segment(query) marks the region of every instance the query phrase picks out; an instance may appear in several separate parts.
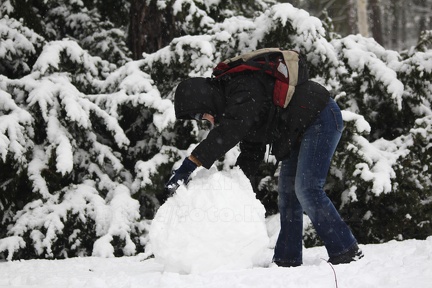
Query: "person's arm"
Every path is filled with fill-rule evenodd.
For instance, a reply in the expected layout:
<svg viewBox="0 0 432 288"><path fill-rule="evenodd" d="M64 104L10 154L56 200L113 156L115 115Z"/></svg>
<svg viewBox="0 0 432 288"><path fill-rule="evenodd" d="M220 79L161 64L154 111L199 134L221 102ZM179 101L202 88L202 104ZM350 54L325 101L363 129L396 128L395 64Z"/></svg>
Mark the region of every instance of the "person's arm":
<svg viewBox="0 0 432 288"><path fill-rule="evenodd" d="M240 167L246 176L252 181L253 177L256 175L260 165L264 158L265 154L266 146L262 143L255 143L244 141L240 142L240 150L241 152L237 160L235 165Z"/></svg>

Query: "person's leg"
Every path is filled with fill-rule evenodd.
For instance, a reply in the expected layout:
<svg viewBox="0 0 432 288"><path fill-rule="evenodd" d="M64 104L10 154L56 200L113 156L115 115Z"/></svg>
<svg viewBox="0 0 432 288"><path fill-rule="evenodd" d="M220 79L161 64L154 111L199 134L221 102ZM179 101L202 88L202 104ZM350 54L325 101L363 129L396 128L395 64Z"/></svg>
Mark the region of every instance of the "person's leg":
<svg viewBox="0 0 432 288"><path fill-rule="evenodd" d="M340 110L332 98L328 105L320 114L317 119L306 131L302 139L300 150L295 182L295 191L300 204L311 220L317 233L324 243L331 258L345 253L357 246L357 242L346 223L342 220L338 212L328 197L323 189L332 158L338 143L340 139L343 126L342 118Z"/></svg>
<svg viewBox="0 0 432 288"><path fill-rule="evenodd" d="M287 267L294 266L298 266L302 264L303 212L302 208L294 192L295 176L297 168L298 151L292 151L289 159L282 161L279 177L278 190L279 195L278 204L280 215L280 219L281 229L276 243L273 261L279 266L283 266Z"/></svg>

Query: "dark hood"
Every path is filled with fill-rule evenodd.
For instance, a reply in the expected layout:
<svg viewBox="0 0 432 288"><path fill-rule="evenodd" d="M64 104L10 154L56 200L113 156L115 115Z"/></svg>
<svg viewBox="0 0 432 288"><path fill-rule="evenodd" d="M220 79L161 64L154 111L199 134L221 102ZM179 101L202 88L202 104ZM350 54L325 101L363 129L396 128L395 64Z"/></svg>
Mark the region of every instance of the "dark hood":
<svg viewBox="0 0 432 288"><path fill-rule="evenodd" d="M216 119L217 116L222 114L225 102L221 87L219 86L217 81L213 81L209 78L190 78L180 83L176 89L174 101L175 112L177 119L191 119L190 114L203 113L207 113L213 115Z"/></svg>

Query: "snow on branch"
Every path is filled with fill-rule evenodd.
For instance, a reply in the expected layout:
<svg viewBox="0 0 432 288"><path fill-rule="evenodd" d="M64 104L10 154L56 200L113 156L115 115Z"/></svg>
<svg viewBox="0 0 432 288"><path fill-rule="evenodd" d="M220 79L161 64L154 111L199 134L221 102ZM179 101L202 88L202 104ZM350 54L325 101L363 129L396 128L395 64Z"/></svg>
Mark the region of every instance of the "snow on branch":
<svg viewBox="0 0 432 288"><path fill-rule="evenodd" d="M188 35L186 36L180 37L173 40L170 45L152 54L144 54L144 62L151 70L156 63L163 63L168 67L176 65L181 65L187 69L190 77L197 76L210 76L215 62L214 55L216 48L212 41L215 36L209 35L202 35L192 36ZM162 70L161 73L165 73Z"/></svg>
<svg viewBox="0 0 432 288"><path fill-rule="evenodd" d="M210 17L209 17L205 11L199 8L193 0L175 0L172 6L174 15L183 12L188 16L185 18L186 22L182 25L186 27L198 19L200 19L199 23L201 27L207 28L212 26L216 22ZM166 4L162 1L158 1L159 8L165 8ZM189 9L183 11L184 7L189 7Z"/></svg>
<svg viewBox="0 0 432 288"><path fill-rule="evenodd" d="M351 187L346 190L343 194L343 206L347 203L349 197L354 201L358 199L356 192L358 184L363 181L370 184L370 188L365 188L371 191L376 197L383 193L395 192L398 184L397 173L400 161L410 154L410 149L414 144L412 135L403 135L392 140L388 140L381 138L371 143L364 135L371 133L371 127L364 117L351 111L343 110L342 113L344 122L346 123L347 127L351 127L351 131L352 135L345 145L346 152L356 159L352 170L352 176L359 177L360 181L350 179Z"/></svg>
<svg viewBox="0 0 432 288"><path fill-rule="evenodd" d="M3 71L0 68L0 73L11 72L20 74L29 72L30 68L27 62L28 58L36 53L36 49L41 45L43 38L30 29L26 27L20 22L15 19L6 16L4 17L0 17L0 33L1 37L0 46L0 59L3 67L1 67L11 71ZM5 2L0 8L4 7L8 2Z"/></svg>
<svg viewBox="0 0 432 288"><path fill-rule="evenodd" d="M68 173L72 172L73 166L73 146L71 142L73 141L73 136L68 132L67 128L62 125L58 118L57 111L52 109L49 116L47 123L47 134L49 142L53 144L56 148L55 149L57 157L56 158L56 165L57 171L64 175Z"/></svg>
<svg viewBox="0 0 432 288"><path fill-rule="evenodd" d="M109 257L114 255L107 255L104 251L114 251L111 242L113 236L118 236L125 241L123 251L125 255L134 255L136 248L130 236L137 229L139 214L139 203L130 197L129 189L121 184L116 186L110 191L105 200L100 196L93 181L85 181L84 183L74 186L64 188L63 195L52 195L44 201L36 200L26 205L20 213L16 222L9 232L13 236L0 240L0 251L8 249L10 259L14 251L25 246L22 236L29 233L36 251L40 255L45 253L47 257L54 257L53 249L56 248L57 235L65 233L66 225L70 225L71 214L75 215L76 229L68 236L69 242L65 244L65 255L72 250L83 249L81 245L89 231L82 229L89 220L95 221L95 234L98 239L86 239L95 241L93 255ZM107 242L103 241L107 236L111 240Z"/></svg>
<svg viewBox="0 0 432 288"><path fill-rule="evenodd" d="M88 95L86 97L99 106L104 106L111 115L118 116L118 108L122 105L126 105L131 104L135 107L141 105L152 111L154 123L159 132L163 130L175 121L175 117L173 104L170 100L162 99L161 95L150 75L143 71L148 63L143 60L129 62L110 74L102 84L103 90L107 92L106 94Z"/></svg>
<svg viewBox="0 0 432 288"><path fill-rule="evenodd" d="M409 86L404 97L415 98L423 97L427 99L429 103L432 102L432 96L430 92L432 89L432 50L428 50L424 52L416 52L412 54L409 58L403 60L397 68L397 70L403 78L407 86ZM430 106L430 104L426 106Z"/></svg>
<svg viewBox="0 0 432 288"><path fill-rule="evenodd" d="M152 183L151 177L157 174L159 165L160 166L174 161L174 155L179 154L180 151L172 147L163 147L160 153L156 155L152 158L147 161L138 161L135 166L135 168L137 175L137 179L141 179L137 182L137 180L134 184L135 186L139 182L141 187L145 187L147 185L151 185Z"/></svg>
<svg viewBox="0 0 432 288"><path fill-rule="evenodd" d="M397 66L399 62L399 60L394 52L387 52L387 55L383 55L385 52L373 39L365 38L359 35L350 35L339 40L334 40L333 43L342 54L342 58L346 60L347 64L352 71L356 71L361 77L365 76L366 68L375 81L381 82L384 86L387 93L388 92L400 111L402 109L402 105L404 89L404 85L398 78L395 69L391 68ZM378 51L378 53L373 52Z"/></svg>
<svg viewBox="0 0 432 288"><path fill-rule="evenodd" d="M87 134L87 138L92 144L91 150L90 152L94 155L96 155L97 163L102 167L106 164L105 160L108 159L116 172L120 172L124 167L118 156L113 151L109 146L102 144L97 141L97 137L95 133L89 132Z"/></svg>
<svg viewBox="0 0 432 288"><path fill-rule="evenodd" d="M409 59L405 60L399 70L402 72L408 73L415 72L412 70L417 70L418 75L422 78L428 75L432 74L432 50L428 50L425 52L418 52L412 55Z"/></svg>
<svg viewBox="0 0 432 288"><path fill-rule="evenodd" d="M33 150L33 154L29 162L27 167L27 171L29 179L33 184L33 192L39 192L42 196L45 199L49 198L51 194L50 194L47 183L42 175L42 171L48 168L48 160L50 155L44 151L43 147L35 146Z"/></svg>
<svg viewBox="0 0 432 288"><path fill-rule="evenodd" d="M0 252L7 251L8 255L7 260L11 261L13 256L15 252L21 248L27 247L26 246L26 244L22 237L16 236L11 236L1 239L0 240Z"/></svg>
<svg viewBox="0 0 432 288"><path fill-rule="evenodd" d="M339 61L335 49L325 38L326 33L321 21L317 18L312 16L304 10L295 8L289 3L274 4L267 12L256 18L255 22L256 28L253 34L254 38L263 39L265 35L270 33L274 30L279 31L274 27L283 27L282 30L285 34L280 34L280 43L285 43L291 46L286 48L298 50L303 52L307 55L308 59L314 66L321 62L326 61L330 62L334 66L339 66Z"/></svg>
<svg viewBox="0 0 432 288"><path fill-rule="evenodd" d="M352 139L354 144L348 145L348 149L353 151L360 157L363 162L360 161L355 165L356 169L353 174L353 176L358 176L366 182L371 182L372 184L371 192L378 196L382 193L389 193L393 191L393 182L396 177L395 167L397 166L399 160L406 156L410 153L409 147L413 144L412 138L409 136L399 140L390 141L383 139L379 139L372 143L371 143L362 136L354 135Z"/></svg>
<svg viewBox="0 0 432 288"><path fill-rule="evenodd" d="M4 0L6 1L2 1L2 3L0 5L0 17L2 18L6 15L7 15L11 13L15 10L10 0Z"/></svg>
<svg viewBox="0 0 432 288"><path fill-rule="evenodd" d="M26 162L24 155L24 153L30 149L32 145L29 135L31 135L31 130L29 128L33 121L32 115L25 110L16 105L10 94L4 91L0 90L0 155L3 162L6 162L6 158L9 152L12 154L14 159L22 163Z"/></svg>
<svg viewBox="0 0 432 288"><path fill-rule="evenodd" d="M360 134L360 135L364 133L369 134L371 130L370 124L366 121L364 117L353 112L345 110L342 111L343 120L346 122L354 122L354 126L356 130L356 132Z"/></svg>
<svg viewBox="0 0 432 288"><path fill-rule="evenodd" d="M415 127L414 127L409 131L415 136L417 136L422 138L425 144L426 144L425 149L431 149L432 147L432 112L431 114L430 110L428 115L422 118L417 119Z"/></svg>
<svg viewBox="0 0 432 288"><path fill-rule="evenodd" d="M98 226L97 236L103 235L94 243L93 256L110 257L114 257L113 248L110 243L115 235L121 238L125 243L123 250L124 255L134 255L136 252L136 246L131 239L131 235L139 217L139 202L131 198L130 191L125 185L119 185L110 191L106 198L108 212L106 216L108 216L107 221L102 225Z"/></svg>
<svg viewBox="0 0 432 288"><path fill-rule="evenodd" d="M109 65L108 61L104 61L100 58L91 56L74 41L65 39L67 40L53 41L44 46L43 50L33 67L33 71L37 71L43 74L49 73L55 71L61 70L62 61L70 61L81 67L89 77L102 76L100 72L102 65L102 71L108 72L107 70Z"/></svg>

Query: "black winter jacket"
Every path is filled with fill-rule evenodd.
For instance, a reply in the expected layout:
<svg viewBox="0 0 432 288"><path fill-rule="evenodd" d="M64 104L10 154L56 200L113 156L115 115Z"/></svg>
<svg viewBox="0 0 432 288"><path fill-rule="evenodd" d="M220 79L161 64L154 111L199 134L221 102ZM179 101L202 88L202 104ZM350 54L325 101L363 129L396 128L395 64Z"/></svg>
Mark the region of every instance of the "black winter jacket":
<svg viewBox="0 0 432 288"><path fill-rule="evenodd" d="M323 87L315 82L309 81L296 86L296 90L290 103L286 109L276 108L272 102L272 96L274 84L274 78L260 72L247 72L235 76L227 80L219 80L208 78L191 78L180 83L175 94L175 111L177 119L192 119L191 115L198 113L209 113L215 117L216 126L209 133L207 137L192 151L192 155L196 157L207 170L219 158L240 142L241 151L237 163L247 176L251 175L265 155L265 144L272 143L273 147L272 151L278 160L288 157L290 149L297 143L301 135L326 105L329 99L329 92Z"/></svg>

